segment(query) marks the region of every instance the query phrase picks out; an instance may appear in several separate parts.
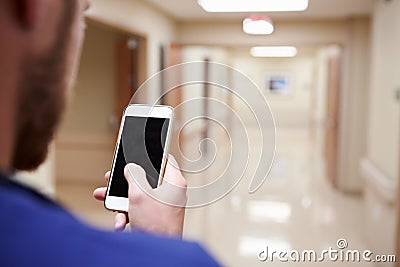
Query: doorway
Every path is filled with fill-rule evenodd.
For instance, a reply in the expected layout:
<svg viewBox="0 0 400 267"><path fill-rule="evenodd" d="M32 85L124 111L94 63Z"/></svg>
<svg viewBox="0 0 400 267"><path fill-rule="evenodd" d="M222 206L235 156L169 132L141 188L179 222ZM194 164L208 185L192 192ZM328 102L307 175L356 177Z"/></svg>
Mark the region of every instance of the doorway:
<svg viewBox="0 0 400 267"><path fill-rule="evenodd" d="M111 166L118 128L124 108L129 104L132 95L146 78L147 74L146 53L146 37L117 28L112 27L101 22L89 19L76 86L68 109L55 141L55 169L57 198L73 211L83 215L98 225L97 214L104 214L103 206L92 199L91 194L92 188L105 185L104 174ZM112 218L106 217L100 226L112 225ZM85 199L75 199L70 197L71 195L80 196ZM82 207L81 203L88 203L87 206Z"/></svg>

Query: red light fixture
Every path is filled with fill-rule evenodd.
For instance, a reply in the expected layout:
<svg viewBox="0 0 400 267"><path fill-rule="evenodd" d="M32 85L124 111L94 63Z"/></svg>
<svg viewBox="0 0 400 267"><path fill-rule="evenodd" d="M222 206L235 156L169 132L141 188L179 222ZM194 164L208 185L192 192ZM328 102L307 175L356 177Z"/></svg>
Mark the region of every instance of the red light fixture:
<svg viewBox="0 0 400 267"><path fill-rule="evenodd" d="M273 33L274 31L274 27L272 21L268 16L264 15L258 15L252 15L245 19L244 18L243 25L243 31L248 34L259 35L268 35Z"/></svg>

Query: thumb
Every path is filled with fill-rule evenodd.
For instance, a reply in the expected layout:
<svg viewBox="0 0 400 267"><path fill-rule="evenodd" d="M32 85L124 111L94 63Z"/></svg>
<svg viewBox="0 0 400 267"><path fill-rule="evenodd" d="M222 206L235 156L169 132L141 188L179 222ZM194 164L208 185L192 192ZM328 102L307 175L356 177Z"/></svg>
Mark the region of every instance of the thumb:
<svg viewBox="0 0 400 267"><path fill-rule="evenodd" d="M131 163L125 166L124 173L125 179L127 180L129 187L129 193L133 195L139 195L144 193L145 192L149 192L151 189L151 187L147 180L146 175L146 174L143 168L136 164Z"/></svg>

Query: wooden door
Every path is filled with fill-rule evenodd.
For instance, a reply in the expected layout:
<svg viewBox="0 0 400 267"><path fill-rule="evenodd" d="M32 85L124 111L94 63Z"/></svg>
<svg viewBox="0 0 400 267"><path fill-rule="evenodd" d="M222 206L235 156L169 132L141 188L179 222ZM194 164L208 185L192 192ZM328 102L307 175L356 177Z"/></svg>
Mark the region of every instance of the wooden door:
<svg viewBox="0 0 400 267"><path fill-rule="evenodd" d="M340 52L336 53L332 53L328 61L328 75L327 98L327 112L325 134L325 147L326 169L328 179L335 188L337 185L337 168L338 146L339 107L340 99Z"/></svg>
<svg viewBox="0 0 400 267"><path fill-rule="evenodd" d="M116 47L116 97L115 114L118 119L121 119L124 110L139 87L146 78L146 41L144 38L136 36L129 37L126 37L117 42Z"/></svg>
<svg viewBox="0 0 400 267"><path fill-rule="evenodd" d="M178 136L179 132L178 132L181 127L182 123L182 118L181 109L177 108L174 112L174 130L173 137L170 144L170 153L174 155L178 162L181 162L181 151L183 147L184 143L184 139L182 134ZM176 65L182 63L183 60L182 55L182 46L178 44L171 44L166 51L165 55L166 59L166 63L168 67ZM178 87L171 91L163 97L163 104L171 106L175 108L182 103L183 99L183 95L182 88ZM179 77L169 77L174 80L179 81L182 73L173 73ZM163 90L167 90L172 88L163 88Z"/></svg>
<svg viewBox="0 0 400 267"><path fill-rule="evenodd" d="M168 67L176 65L182 63L183 59L182 58L182 49L181 45L177 44L171 44L167 51L166 55L167 59L167 65ZM182 101L182 89L181 91L178 87L177 89L173 90L166 95L165 96L164 100L166 104L171 106L174 107L178 106ZM180 118L179 114L175 114L175 119L180 119ZM177 76L182 75L182 73L176 73ZM179 76L178 79L176 80L179 80Z"/></svg>

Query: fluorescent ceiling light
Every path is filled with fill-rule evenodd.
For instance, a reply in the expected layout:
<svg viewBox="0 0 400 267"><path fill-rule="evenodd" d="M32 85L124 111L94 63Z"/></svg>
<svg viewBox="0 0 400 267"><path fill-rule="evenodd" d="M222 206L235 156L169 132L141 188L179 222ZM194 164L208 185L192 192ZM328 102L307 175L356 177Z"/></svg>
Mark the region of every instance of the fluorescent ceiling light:
<svg viewBox="0 0 400 267"><path fill-rule="evenodd" d="M300 11L304 11L308 8L309 0L198 0L198 4L207 12L277 12Z"/></svg>
<svg viewBox="0 0 400 267"><path fill-rule="evenodd" d="M256 16L254 15L244 19L243 24L243 30L244 32L249 34L264 35L272 34L274 30L274 26L273 26L272 22L267 16L263 15L262 16L258 15Z"/></svg>
<svg viewBox="0 0 400 267"><path fill-rule="evenodd" d="M250 52L252 56L257 57L294 57L296 56L298 52L296 48L297 47L289 46L256 46L258 47L253 47Z"/></svg>

